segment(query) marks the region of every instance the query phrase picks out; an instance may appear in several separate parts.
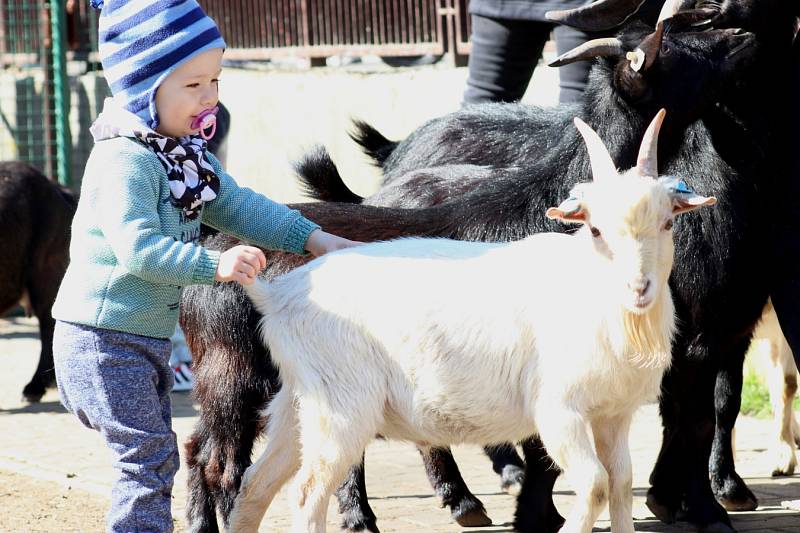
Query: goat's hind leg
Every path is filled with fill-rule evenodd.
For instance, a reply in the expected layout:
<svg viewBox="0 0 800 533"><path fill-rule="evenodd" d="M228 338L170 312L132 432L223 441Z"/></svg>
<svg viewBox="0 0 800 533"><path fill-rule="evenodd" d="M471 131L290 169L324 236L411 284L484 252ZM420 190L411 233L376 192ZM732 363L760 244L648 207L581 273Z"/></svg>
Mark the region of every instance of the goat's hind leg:
<svg viewBox="0 0 800 533"><path fill-rule="evenodd" d="M553 487L561 471L552 460L538 437L531 437L521 443L525 459L525 469L522 487L517 499L514 520L514 526L516 530L525 533L553 533L560 530L565 520L560 514L553 501Z"/></svg>
<svg viewBox="0 0 800 533"><path fill-rule="evenodd" d="M300 453L298 449L298 420L292 392L284 387L275 396L268 408L267 434L268 444L261 457L246 470L242 479L240 490L229 518L229 529L238 533L256 532L263 517L272 500L283 485L298 469L300 462Z"/></svg>
<svg viewBox="0 0 800 533"><path fill-rule="evenodd" d="M740 408L743 377L742 369L745 354L750 342L749 337L733 345L724 353L716 354L720 365L716 375L714 394L715 420L715 429L709 461L709 475L711 487L718 502L728 511L751 511L757 508L758 502L756 497L735 470L732 446L732 432Z"/></svg>
<svg viewBox="0 0 800 533"><path fill-rule="evenodd" d="M378 425L373 413L359 405L341 405L342 398L338 398L340 410L334 413L329 409L330 403L306 396L299 399L298 413L301 429L302 460L300 468L292 483L289 493L290 504L293 508L293 533L324 533L326 529L326 519L329 499L345 478L349 468L358 464L368 443L376 433Z"/></svg>
<svg viewBox="0 0 800 533"><path fill-rule="evenodd" d="M449 507L453 519L462 527L478 527L487 526L492 523L481 501L471 493L460 473L454 458L449 448L427 447L419 447L418 449L422 457L428 479L437 494L441 499L442 505Z"/></svg>
<svg viewBox="0 0 800 533"><path fill-rule="evenodd" d="M379 533L376 517L369 504L365 485L364 454L362 453L361 464L350 469L345 480L335 493L339 504L339 512L342 516L342 529L346 531L369 531L373 533Z"/></svg>
<svg viewBox="0 0 800 533"><path fill-rule="evenodd" d="M43 273L37 273L37 280L35 284L31 284L27 289L33 310L38 320L41 346L39 360L33 376L29 382L24 386L22 394L23 400L32 403L39 402L47 389L55 385L56 381L52 348L55 323L51 313L58 285L53 286L53 279L45 279Z"/></svg>
<svg viewBox="0 0 800 533"><path fill-rule="evenodd" d="M796 432L797 423L795 418L792 404L797 390L797 371L790 347L782 334L778 331L775 338L770 338L770 366L768 370L768 386L773 412L773 421L775 428L771 453L773 467L772 476L789 476L793 474L797 463L796 455L797 445L796 438L800 437Z"/></svg>

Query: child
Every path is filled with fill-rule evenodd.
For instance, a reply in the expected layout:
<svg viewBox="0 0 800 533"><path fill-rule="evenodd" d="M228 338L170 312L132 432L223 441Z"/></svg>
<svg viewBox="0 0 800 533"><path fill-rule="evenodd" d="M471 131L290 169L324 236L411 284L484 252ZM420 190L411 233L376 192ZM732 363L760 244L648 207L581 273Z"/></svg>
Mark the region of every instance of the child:
<svg viewBox="0 0 800 533"><path fill-rule="evenodd" d="M57 321L54 343L56 374L62 402L85 425L100 432L115 455L119 478L114 486L107 526L110 532L172 532L171 491L179 460L176 438L171 426L170 392L174 376L168 364L171 337L177 321L181 286L233 281L248 285L266 264L265 255L255 246L238 246L220 254L198 245L200 221L263 247L316 255L357 243L328 234L293 210L245 188L239 188L213 155L207 152L195 119L216 106L224 42L216 25L193 0L92 0L93 7L100 7L100 57L113 95L91 129L96 143L86 165L79 203L72 226L71 259L52 312Z"/></svg>

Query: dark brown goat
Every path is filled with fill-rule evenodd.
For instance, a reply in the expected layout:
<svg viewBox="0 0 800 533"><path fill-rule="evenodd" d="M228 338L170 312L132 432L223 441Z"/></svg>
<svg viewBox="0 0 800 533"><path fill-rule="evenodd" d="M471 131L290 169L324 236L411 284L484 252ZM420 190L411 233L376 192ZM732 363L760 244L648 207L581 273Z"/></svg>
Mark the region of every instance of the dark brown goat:
<svg viewBox="0 0 800 533"><path fill-rule="evenodd" d="M23 389L23 398L29 402L38 402L47 388L55 384L52 344L54 324L51 311L54 300L68 263L69 232L77 201L70 191L51 181L32 166L21 162L0 162L0 225L7 253L0 255L0 312L5 312L22 302L28 314L35 315L39 322L41 349L39 361L32 379Z"/></svg>

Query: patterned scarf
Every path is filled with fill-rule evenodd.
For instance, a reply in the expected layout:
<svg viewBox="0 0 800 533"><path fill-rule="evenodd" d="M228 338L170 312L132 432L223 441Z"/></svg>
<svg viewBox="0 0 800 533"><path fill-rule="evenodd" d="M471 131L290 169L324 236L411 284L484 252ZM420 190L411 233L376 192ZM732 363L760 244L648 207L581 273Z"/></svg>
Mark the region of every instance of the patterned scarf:
<svg viewBox="0 0 800 533"><path fill-rule="evenodd" d="M220 181L205 156L207 142L199 136L189 136L174 138L162 135L149 128L135 115L116 104L112 98L106 98L104 105L104 109L90 129L95 142L106 139L122 136L137 139L154 152L165 169L169 182L172 205L182 209L184 217L193 221L199 214L203 203L215 199L219 191Z"/></svg>

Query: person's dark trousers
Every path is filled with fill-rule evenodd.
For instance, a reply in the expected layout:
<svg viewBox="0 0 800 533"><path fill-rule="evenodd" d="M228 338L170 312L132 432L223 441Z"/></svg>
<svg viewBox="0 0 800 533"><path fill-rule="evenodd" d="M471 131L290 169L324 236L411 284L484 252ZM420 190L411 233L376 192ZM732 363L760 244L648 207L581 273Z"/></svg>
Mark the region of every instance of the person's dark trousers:
<svg viewBox="0 0 800 533"><path fill-rule="evenodd" d="M523 97L547 41L553 30L557 51L559 55L599 35L585 33L570 27L560 26L554 28L553 24L535 21L497 19L471 14L472 29L471 34L472 49L469 60L469 72L463 104L487 102L516 102ZM579 101L586 85L591 61L571 63L559 69L560 91L559 102Z"/></svg>

